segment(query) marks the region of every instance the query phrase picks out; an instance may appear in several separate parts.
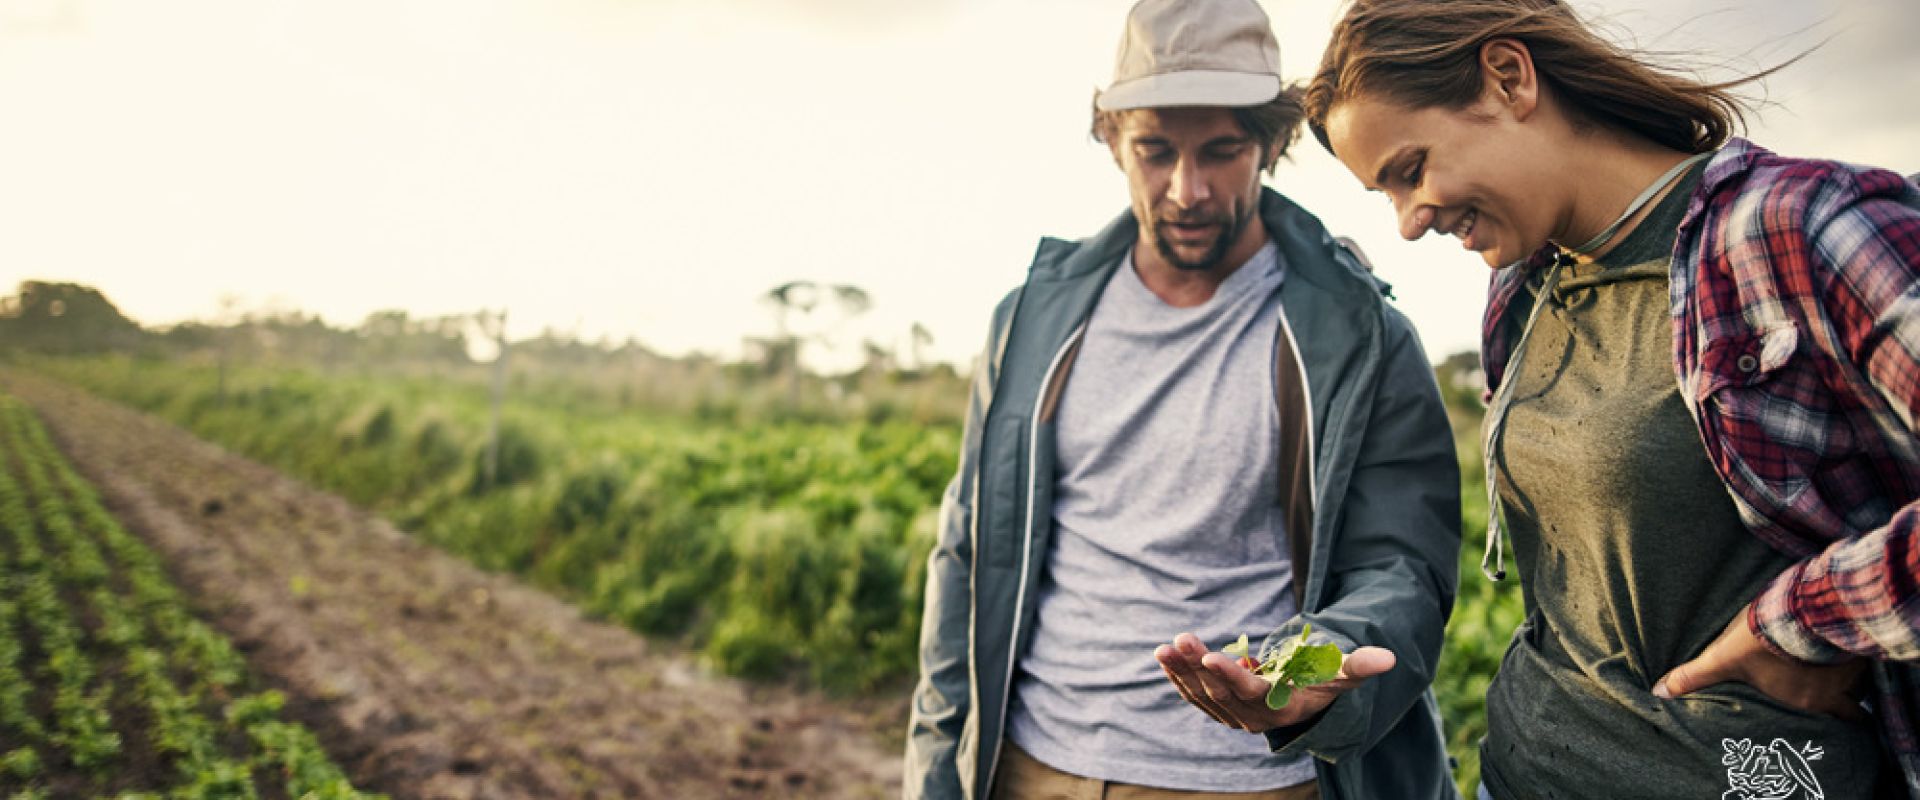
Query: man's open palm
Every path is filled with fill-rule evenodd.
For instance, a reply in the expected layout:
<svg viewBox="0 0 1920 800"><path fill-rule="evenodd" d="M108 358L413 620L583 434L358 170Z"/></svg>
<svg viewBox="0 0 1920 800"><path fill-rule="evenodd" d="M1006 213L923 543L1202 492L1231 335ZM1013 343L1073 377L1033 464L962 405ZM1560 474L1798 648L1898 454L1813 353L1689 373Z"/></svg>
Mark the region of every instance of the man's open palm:
<svg viewBox="0 0 1920 800"><path fill-rule="evenodd" d="M1255 733L1296 724L1315 717L1343 693L1393 668L1397 659L1391 651L1378 647L1361 647L1345 656L1338 676L1330 682L1294 689L1287 705L1279 710L1269 709L1264 701L1271 684L1244 667L1237 658L1209 650L1194 634L1182 632L1171 645L1158 646L1154 655L1183 698L1224 725Z"/></svg>

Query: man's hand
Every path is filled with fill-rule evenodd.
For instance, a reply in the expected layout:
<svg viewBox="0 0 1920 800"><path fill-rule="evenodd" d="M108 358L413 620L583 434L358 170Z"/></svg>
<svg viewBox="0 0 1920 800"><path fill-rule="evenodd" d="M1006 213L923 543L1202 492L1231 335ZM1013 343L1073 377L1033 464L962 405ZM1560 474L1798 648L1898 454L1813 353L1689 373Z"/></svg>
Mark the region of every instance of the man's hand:
<svg viewBox="0 0 1920 800"><path fill-rule="evenodd" d="M1666 700L1682 696L1726 681L1742 682L1779 702L1797 709L1856 722L1867 721L1855 693L1868 664L1859 658L1832 665L1814 665L1778 655L1766 647L1748 628L1749 606L1737 613L1718 637L1696 658L1673 669L1657 683L1652 693Z"/></svg>
<svg viewBox="0 0 1920 800"><path fill-rule="evenodd" d="M1377 647L1361 647L1346 655L1339 674L1334 681L1294 690L1287 705L1279 710L1268 709L1265 699L1270 684L1243 666L1238 659L1210 650L1192 633L1181 633L1171 645L1160 645L1154 655L1183 698L1222 724L1253 733L1296 724L1315 717L1343 693L1393 668L1397 660L1391 651Z"/></svg>

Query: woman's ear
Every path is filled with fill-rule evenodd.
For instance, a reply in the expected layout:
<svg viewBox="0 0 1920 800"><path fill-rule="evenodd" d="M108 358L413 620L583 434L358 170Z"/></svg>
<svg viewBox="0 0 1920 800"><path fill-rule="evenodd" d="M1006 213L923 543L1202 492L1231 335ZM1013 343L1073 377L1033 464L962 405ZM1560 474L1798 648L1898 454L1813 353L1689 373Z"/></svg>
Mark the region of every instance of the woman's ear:
<svg viewBox="0 0 1920 800"><path fill-rule="evenodd" d="M1539 85L1530 52L1525 43L1515 38L1501 37L1489 40L1480 47L1479 60L1483 78L1482 100L1495 109L1507 109L1518 119L1525 120L1539 105Z"/></svg>

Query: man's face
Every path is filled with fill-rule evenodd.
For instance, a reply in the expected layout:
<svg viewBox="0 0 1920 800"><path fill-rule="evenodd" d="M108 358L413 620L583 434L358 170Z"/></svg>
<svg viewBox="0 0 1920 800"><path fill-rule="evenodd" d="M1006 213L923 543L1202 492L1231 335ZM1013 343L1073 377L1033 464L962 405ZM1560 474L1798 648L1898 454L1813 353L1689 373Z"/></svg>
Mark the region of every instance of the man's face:
<svg viewBox="0 0 1920 800"><path fill-rule="evenodd" d="M1186 270L1204 271L1217 267L1231 254L1244 258L1252 253L1235 253L1253 231L1250 225L1258 206L1262 147L1242 129L1229 109L1217 107L1181 107L1124 111L1117 132L1108 143L1116 161L1127 177L1134 214L1140 223L1140 242L1173 266Z"/></svg>

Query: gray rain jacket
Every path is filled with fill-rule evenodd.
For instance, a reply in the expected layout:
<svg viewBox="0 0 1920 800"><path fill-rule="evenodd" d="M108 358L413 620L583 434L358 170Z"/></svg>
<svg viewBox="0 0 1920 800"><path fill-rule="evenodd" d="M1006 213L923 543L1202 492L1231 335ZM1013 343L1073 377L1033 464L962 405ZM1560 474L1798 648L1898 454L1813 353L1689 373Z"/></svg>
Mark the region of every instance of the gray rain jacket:
<svg viewBox="0 0 1920 800"><path fill-rule="evenodd" d="M1326 800L1456 798L1436 705L1429 691L1456 588L1461 520L1457 455L1433 373L1409 323L1382 299L1384 288L1310 214L1272 190L1263 190L1259 215L1286 259L1276 374L1304 380L1278 380L1281 479L1297 606L1305 611L1268 638L1293 634L1306 622L1348 651L1359 645L1385 646L1399 657L1395 669L1338 698L1313 724L1266 734L1277 752L1315 755L1321 794ZM906 754L905 798L986 798L998 765L1015 662L1032 637L1034 601L1050 543L1055 441L1052 412L1092 306L1138 232L1130 212L1084 243L1043 240L1025 285L1013 291L996 309L984 358L976 369L958 471L941 504L939 541L931 554L920 647L921 673L914 696Z"/></svg>

